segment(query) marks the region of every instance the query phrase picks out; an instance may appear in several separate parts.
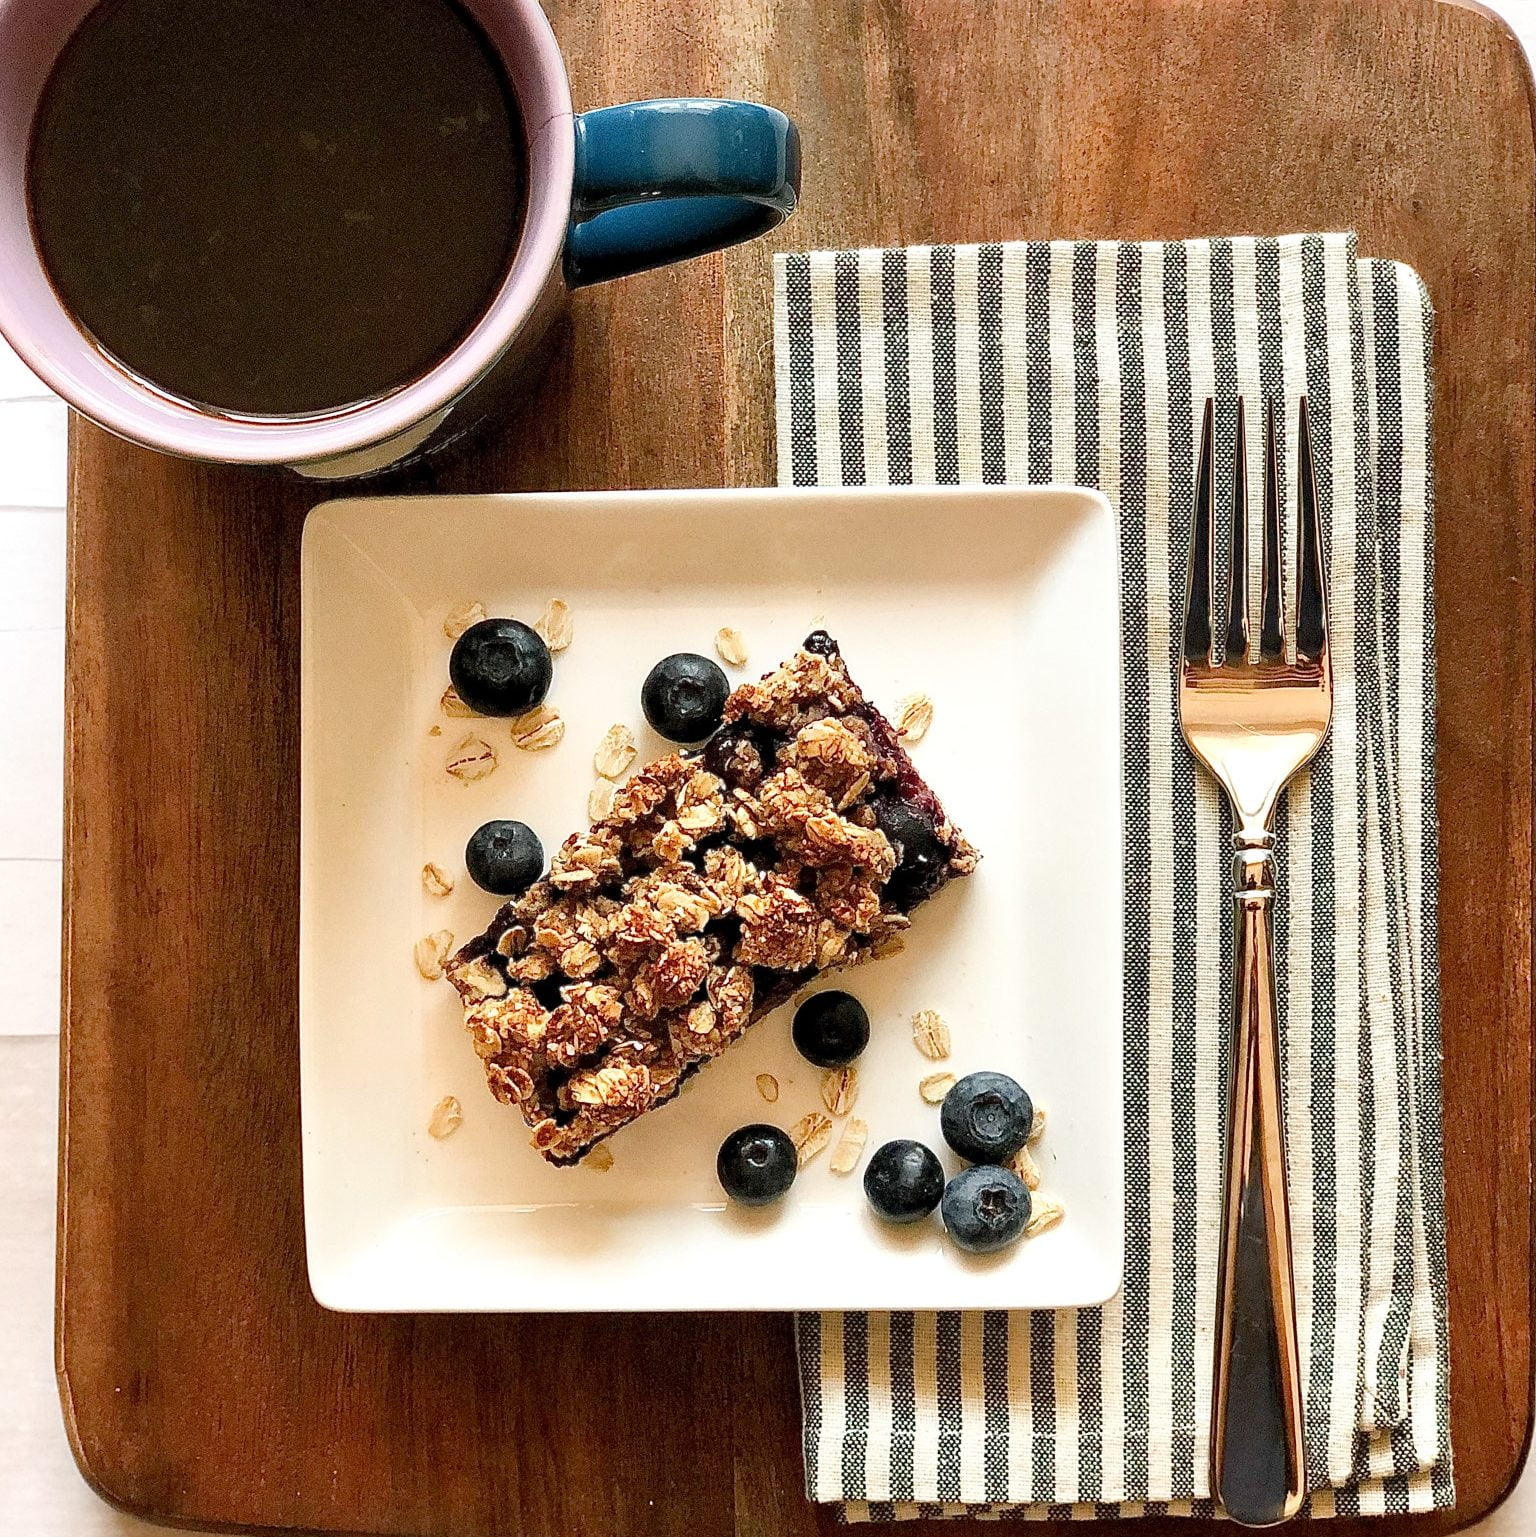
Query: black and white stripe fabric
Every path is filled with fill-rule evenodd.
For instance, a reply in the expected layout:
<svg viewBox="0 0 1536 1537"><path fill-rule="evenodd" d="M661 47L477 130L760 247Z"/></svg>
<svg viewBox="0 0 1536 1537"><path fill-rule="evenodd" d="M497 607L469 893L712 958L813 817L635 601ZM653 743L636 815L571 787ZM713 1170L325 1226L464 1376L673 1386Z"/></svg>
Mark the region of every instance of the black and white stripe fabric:
<svg viewBox="0 0 1536 1537"><path fill-rule="evenodd" d="M1218 448L1231 456L1236 398L1284 402L1282 506L1294 507L1296 401L1308 396L1330 568L1336 699L1331 740L1283 807L1278 918L1288 1134L1312 1515L1420 1510L1451 1504L1436 920L1429 302L1414 272L1394 262L1358 260L1351 235L1151 243L1063 242L813 253L777 258L775 327L780 481L796 485L1053 481L1100 486L1119 511L1125 673L1127 1253L1123 1295L1102 1309L1049 1313L806 1315L798 1323L809 1494L860 1521L964 1513L1016 1518L1211 1512L1207 1474L1229 950L1226 811L1181 743L1173 684L1199 417L1206 396L1217 398ZM1261 478L1262 434L1249 431L1250 485Z"/></svg>

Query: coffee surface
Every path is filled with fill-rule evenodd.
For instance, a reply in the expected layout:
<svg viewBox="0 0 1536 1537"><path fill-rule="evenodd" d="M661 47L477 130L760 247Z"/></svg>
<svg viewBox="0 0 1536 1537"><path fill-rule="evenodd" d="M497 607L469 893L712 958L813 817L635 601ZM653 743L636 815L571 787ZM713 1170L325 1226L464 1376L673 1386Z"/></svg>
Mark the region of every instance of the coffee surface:
<svg viewBox="0 0 1536 1537"><path fill-rule="evenodd" d="M319 412L380 396L429 370L480 318L508 268L521 224L525 178L521 131L499 61L471 17L447 0L109 0L86 17L54 68L40 104L29 159L29 194L35 238L60 298L99 345L136 373L175 396L231 412L281 415Z"/></svg>

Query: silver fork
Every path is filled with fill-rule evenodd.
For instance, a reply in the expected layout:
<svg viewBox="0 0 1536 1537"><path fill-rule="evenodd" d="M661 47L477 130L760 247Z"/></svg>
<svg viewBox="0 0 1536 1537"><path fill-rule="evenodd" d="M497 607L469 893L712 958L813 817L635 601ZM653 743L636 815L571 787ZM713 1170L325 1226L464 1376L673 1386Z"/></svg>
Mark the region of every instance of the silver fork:
<svg viewBox="0 0 1536 1537"><path fill-rule="evenodd" d="M1316 754L1330 726L1332 699L1323 555L1306 399L1299 413L1295 657L1288 660L1280 558L1280 521L1274 416L1266 407L1259 640L1256 656L1249 639L1245 416L1239 400L1226 618L1219 662L1213 616L1213 405L1206 402L1199 453L1179 688L1180 724L1190 749L1219 782L1233 808L1235 925L1232 1066L1213 1403L1212 1491L1236 1522L1260 1527L1294 1516L1304 1494L1303 1416L1284 1149L1273 943L1274 815L1283 786Z"/></svg>

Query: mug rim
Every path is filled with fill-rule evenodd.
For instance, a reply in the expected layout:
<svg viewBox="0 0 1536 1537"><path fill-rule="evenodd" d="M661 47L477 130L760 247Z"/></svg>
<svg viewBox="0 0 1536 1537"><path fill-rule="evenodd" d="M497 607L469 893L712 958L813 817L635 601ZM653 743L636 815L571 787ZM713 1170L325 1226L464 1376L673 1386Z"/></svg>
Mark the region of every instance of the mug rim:
<svg viewBox="0 0 1536 1537"><path fill-rule="evenodd" d="M570 217L575 165L574 115L567 72L556 38L538 0L467 0L467 7L496 51L522 119L527 167L527 194L520 234L502 283L476 323L430 371L376 399L292 418L227 414L181 400L131 372L90 339L60 299L37 248L29 216L22 230L7 231L8 247L0 257L0 331L24 362L72 407L107 429L141 445L196 459L255 465L303 464L373 447L403 434L453 405L498 362L537 307L559 269ZM71 7L75 19L46 49L46 63L31 100L27 102L19 175L23 202L30 131L43 83L72 31L96 0ZM38 319L39 303L47 311L45 327ZM29 39L38 58L35 32Z"/></svg>

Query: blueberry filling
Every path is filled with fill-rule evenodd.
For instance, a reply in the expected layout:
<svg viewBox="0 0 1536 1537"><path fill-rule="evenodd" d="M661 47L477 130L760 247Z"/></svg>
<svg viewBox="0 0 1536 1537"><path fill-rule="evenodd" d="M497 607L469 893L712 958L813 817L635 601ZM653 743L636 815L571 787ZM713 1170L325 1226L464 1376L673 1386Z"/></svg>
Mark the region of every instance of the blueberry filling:
<svg viewBox="0 0 1536 1537"><path fill-rule="evenodd" d="M718 938L722 955L733 955L742 933L742 921L736 914L732 913L710 920L704 931L705 938Z"/></svg>
<svg viewBox="0 0 1536 1537"><path fill-rule="evenodd" d="M506 957L495 949L495 940L499 938L501 930L494 928L464 944L461 954L466 961L478 962L489 968L505 981L510 981Z"/></svg>
<svg viewBox="0 0 1536 1537"><path fill-rule="evenodd" d="M530 989L537 1000L544 1008L552 1011L560 1006L563 1002L561 991L567 980L557 973L542 980L532 983Z"/></svg>
<svg viewBox="0 0 1536 1537"><path fill-rule="evenodd" d="M740 841L736 846L745 859L761 871L768 871L774 868L778 859L778 850L771 840L765 839Z"/></svg>
<svg viewBox="0 0 1536 1537"><path fill-rule="evenodd" d="M796 992L818 974L815 967L788 973L761 966L753 966L751 970L754 984L755 1008L762 1013L767 1013L789 999Z"/></svg>
<svg viewBox="0 0 1536 1537"><path fill-rule="evenodd" d="M575 1111L565 1109L559 1105L559 1092L569 1080L576 1069L550 1065L545 1071L545 1087L550 1100L549 1114L560 1124L567 1124L574 1117Z"/></svg>
<svg viewBox="0 0 1536 1537"><path fill-rule="evenodd" d="M779 750L788 739L768 726L746 720L738 720L723 727L702 750L703 763L707 769L734 786L756 783L773 770Z"/></svg>
<svg viewBox="0 0 1536 1537"><path fill-rule="evenodd" d="M951 852L938 837L935 819L926 809L916 806L909 800L883 794L871 801L877 822L891 844L899 862L886 887L886 896L899 910L908 911L936 890L944 882Z"/></svg>

